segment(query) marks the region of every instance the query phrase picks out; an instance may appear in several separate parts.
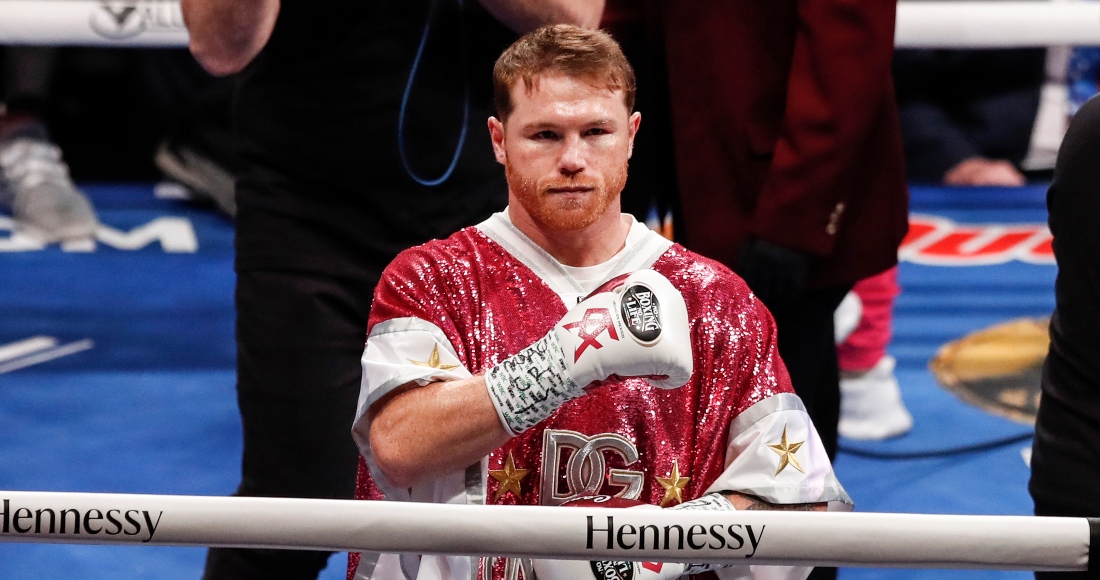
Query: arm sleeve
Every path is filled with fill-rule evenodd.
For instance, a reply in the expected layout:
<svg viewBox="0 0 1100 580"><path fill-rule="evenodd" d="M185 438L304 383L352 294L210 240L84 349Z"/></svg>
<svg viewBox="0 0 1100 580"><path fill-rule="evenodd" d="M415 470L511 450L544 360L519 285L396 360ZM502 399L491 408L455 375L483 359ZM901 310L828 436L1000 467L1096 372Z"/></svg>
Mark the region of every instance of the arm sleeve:
<svg viewBox="0 0 1100 580"><path fill-rule="evenodd" d="M707 488L707 492L737 491L754 495L771 503L790 504L828 502L830 510L851 510L852 501L837 479L819 436L800 399L792 393L781 393L759 402L737 416L731 424L726 447L724 472Z"/></svg>
<svg viewBox="0 0 1100 580"><path fill-rule="evenodd" d="M729 295L724 301L715 296L706 317L710 322L704 326L716 334L704 337L712 346L713 357L704 369L709 375L705 393L728 391L734 392L723 447L709 449L708 460L714 469L703 493L734 491L753 495L772 503L785 504L829 502L832 509L850 509L851 500L837 479L819 436L800 398L795 394L778 351L774 321L762 303L737 283L721 288ZM709 400L715 397L704 395Z"/></svg>
<svg viewBox="0 0 1100 580"><path fill-rule="evenodd" d="M894 95L890 72L896 7L895 3L878 0L803 0L798 3L798 23L782 127L751 223L754 235L776 244L817 255L828 255L833 250L835 227L849 195L865 149L865 141Z"/></svg>
<svg viewBox="0 0 1100 580"><path fill-rule="evenodd" d="M423 386L432 382L470 378L463 353L457 350L453 338L455 329L445 285L431 276L432 268L412 255L402 254L386 271L376 290L370 318L368 336L361 361L363 370L355 420L352 427L352 435L375 483L388 499L451 502L464 495L464 476L460 473L445 476L423 490L398 489L389 484L374 462L369 437L372 417L371 406L399 387L410 384Z"/></svg>

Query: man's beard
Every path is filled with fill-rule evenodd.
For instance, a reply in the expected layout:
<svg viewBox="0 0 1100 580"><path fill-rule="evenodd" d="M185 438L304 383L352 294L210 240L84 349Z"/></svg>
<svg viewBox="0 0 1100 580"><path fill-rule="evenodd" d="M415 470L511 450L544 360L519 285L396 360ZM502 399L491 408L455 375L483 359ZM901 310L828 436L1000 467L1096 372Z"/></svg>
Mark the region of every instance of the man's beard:
<svg viewBox="0 0 1100 580"><path fill-rule="evenodd" d="M627 162L605 180L592 179L587 177L560 177L541 181L523 176L514 169L509 161L505 163L506 177L511 191L524 209L536 222L553 230L564 231L574 231L584 229L599 220L623 190L627 177ZM561 193L550 193L551 189L566 187L589 187L593 190L585 193L578 200L575 194Z"/></svg>

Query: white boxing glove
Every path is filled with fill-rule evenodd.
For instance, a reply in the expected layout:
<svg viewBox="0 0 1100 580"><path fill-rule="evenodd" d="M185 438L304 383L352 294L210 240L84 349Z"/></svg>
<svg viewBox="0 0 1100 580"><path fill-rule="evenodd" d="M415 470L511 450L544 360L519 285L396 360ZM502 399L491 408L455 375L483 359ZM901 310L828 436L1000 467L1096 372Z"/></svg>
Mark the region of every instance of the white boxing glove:
<svg viewBox="0 0 1100 580"><path fill-rule="evenodd" d="M665 389L675 389L687 383L693 370L693 363L686 304L681 294L664 276L653 270L640 270L621 279L613 280L578 304L555 326L554 332L564 354L570 375L581 387L612 377L644 377L654 386Z"/></svg>
<svg viewBox="0 0 1100 580"><path fill-rule="evenodd" d="M537 580L674 580L685 573L686 564L659 562L606 561L562 560L534 559L532 565ZM658 507L635 500L629 500L607 496L593 496L577 498L561 505L572 507L600 507L634 509L661 509Z"/></svg>
<svg viewBox="0 0 1100 580"><path fill-rule="evenodd" d="M546 418L564 402L587 394L584 388L612 377L622 378L639 377L660 388L669 389L682 387L691 378L693 363L687 309L682 295L665 277L653 270L642 270L609 282L571 309L549 333L520 352L488 370L485 376L488 390L502 423L512 435L519 434Z"/></svg>

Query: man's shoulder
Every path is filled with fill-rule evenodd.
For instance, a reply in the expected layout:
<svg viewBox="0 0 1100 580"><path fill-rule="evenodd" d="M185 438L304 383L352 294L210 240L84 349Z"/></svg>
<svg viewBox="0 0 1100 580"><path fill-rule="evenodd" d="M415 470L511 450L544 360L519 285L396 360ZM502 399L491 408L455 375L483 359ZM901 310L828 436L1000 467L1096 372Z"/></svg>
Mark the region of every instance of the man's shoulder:
<svg viewBox="0 0 1100 580"><path fill-rule="evenodd" d="M749 297L750 290L743 280L728 267L717 261L691 251L679 244L674 244L654 263L653 268L664 275L682 292L690 291L722 294L728 298L740 296Z"/></svg>
<svg viewBox="0 0 1100 580"><path fill-rule="evenodd" d="M430 272L436 275L463 275L471 273L479 261L487 255L496 254L496 244L475 227L466 227L443 239L435 239L404 250L397 255L386 268L382 277L383 281L411 276L422 277Z"/></svg>
<svg viewBox="0 0 1100 580"><path fill-rule="evenodd" d="M433 240L401 252L385 269L375 291L370 314L371 326L384 320L409 317L420 318L438 326L455 316L456 312L465 311L465 305L477 300L487 275L485 265L499 258L501 253L494 243L475 228L465 228L444 239Z"/></svg>

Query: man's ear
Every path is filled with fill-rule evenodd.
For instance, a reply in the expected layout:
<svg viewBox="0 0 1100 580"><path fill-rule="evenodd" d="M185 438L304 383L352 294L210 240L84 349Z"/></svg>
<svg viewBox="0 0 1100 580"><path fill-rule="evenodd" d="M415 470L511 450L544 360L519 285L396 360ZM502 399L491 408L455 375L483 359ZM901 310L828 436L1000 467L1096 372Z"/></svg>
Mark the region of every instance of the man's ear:
<svg viewBox="0 0 1100 580"><path fill-rule="evenodd" d="M640 112L636 112L632 113L628 120L628 137L629 141L628 158L632 156L634 140L640 126L641 118Z"/></svg>
<svg viewBox="0 0 1100 580"><path fill-rule="evenodd" d="M488 119L488 127L496 160L501 164L506 164L506 154L504 146L505 133L503 123L495 117L491 116Z"/></svg>

